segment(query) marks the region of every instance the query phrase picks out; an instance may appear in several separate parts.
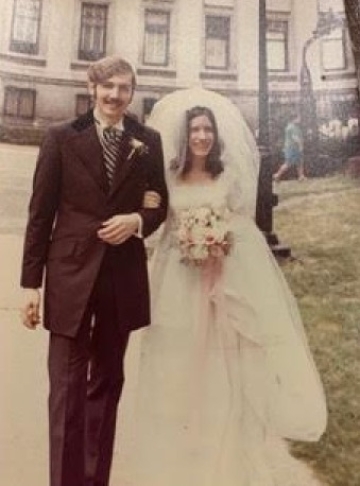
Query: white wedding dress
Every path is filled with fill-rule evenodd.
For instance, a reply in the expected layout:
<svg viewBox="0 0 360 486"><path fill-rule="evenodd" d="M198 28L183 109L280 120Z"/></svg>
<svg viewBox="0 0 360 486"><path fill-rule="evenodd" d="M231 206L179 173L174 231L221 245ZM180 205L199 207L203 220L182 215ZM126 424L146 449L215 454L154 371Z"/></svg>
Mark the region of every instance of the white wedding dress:
<svg viewBox="0 0 360 486"><path fill-rule="evenodd" d="M240 193L241 189L229 171L225 171L216 181L201 185L174 184L170 186L170 203L169 216L151 262L152 326L142 331L138 380L134 404L130 408L133 438L122 445L124 449L124 473L130 486L303 486L313 484L311 473L291 457L281 437L309 441L318 440L326 426L326 406L322 387L309 350L297 306L284 278L262 235L251 218L242 211ZM178 213L183 209L207 205L219 208L228 207L231 211L231 229L234 237L230 254L224 258L221 271L217 271L214 282L214 269L182 264L174 233Z"/></svg>

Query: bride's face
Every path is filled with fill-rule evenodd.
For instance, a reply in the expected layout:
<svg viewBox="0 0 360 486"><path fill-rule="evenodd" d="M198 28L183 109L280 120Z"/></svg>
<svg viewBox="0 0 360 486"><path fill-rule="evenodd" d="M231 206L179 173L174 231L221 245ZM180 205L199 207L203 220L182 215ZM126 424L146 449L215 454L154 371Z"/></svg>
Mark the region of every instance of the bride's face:
<svg viewBox="0 0 360 486"><path fill-rule="evenodd" d="M202 115L195 117L190 121L189 132L189 147L191 155L193 159L206 159L214 144L215 139L215 135L213 126L209 118L205 115Z"/></svg>

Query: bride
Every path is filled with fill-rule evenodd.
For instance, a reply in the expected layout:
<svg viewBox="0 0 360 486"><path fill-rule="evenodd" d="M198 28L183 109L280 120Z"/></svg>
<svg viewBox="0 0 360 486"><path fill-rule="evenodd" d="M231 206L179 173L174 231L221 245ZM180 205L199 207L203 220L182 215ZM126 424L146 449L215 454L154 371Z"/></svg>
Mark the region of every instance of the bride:
<svg viewBox="0 0 360 486"><path fill-rule="evenodd" d="M152 325L142 332L138 382L134 410L136 426L131 454L131 484L135 486L282 486L312 484L312 474L290 456L282 438L309 441L318 441L326 426L326 407L322 387L309 350L297 306L285 280L262 235L254 223L258 162L255 143L238 110L229 106L224 114L218 107L220 96L202 91L196 98L202 105L186 107L186 103L177 104L178 118L174 114L174 105L167 103L154 110L151 124L160 130L163 140L170 197L169 214L151 262Z"/></svg>

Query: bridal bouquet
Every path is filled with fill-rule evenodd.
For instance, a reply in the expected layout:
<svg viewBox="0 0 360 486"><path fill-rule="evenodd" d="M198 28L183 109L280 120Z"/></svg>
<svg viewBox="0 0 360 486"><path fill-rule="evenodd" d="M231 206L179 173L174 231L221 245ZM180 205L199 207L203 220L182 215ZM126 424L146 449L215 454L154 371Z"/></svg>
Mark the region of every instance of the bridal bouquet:
<svg viewBox="0 0 360 486"><path fill-rule="evenodd" d="M181 255L181 262L188 264L202 265L211 258L221 258L228 254L231 246L231 233L228 226L229 214L229 210L214 208L209 206L203 207L187 209L180 212L176 234L177 240Z"/></svg>

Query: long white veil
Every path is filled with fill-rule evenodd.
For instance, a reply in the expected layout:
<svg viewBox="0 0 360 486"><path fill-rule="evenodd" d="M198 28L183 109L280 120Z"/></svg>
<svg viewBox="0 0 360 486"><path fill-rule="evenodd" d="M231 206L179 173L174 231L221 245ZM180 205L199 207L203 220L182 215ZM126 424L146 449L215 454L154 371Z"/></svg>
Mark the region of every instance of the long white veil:
<svg viewBox="0 0 360 486"><path fill-rule="evenodd" d="M297 304L271 252L252 219L255 213L259 164L259 155L254 138L237 107L228 99L216 93L199 88L175 91L166 96L155 105L148 124L161 133L166 166L168 174L171 161L180 155L187 110L195 106L204 106L212 110L217 122L219 134L223 144L223 152L221 156L225 170L233 174L235 180L236 199L241 210L234 229L240 236L237 241L237 256L231 259L232 271L228 273L228 284L233 290L232 299L236 304L232 313L235 317L232 327L245 335L244 327L253 322L255 330L261 333L263 345L266 350L267 373L272 376L269 380L270 412L274 426L281 436L304 440L317 440L325 430L327 417L326 403L321 382L309 348ZM157 289L161 281L168 254L159 250L156 271L152 273L153 289ZM245 367L250 391L256 389L253 385L251 367ZM249 303L249 307L255 311L245 319L238 319L245 314L243 301ZM255 391L249 401L256 409L257 397ZM157 295L156 290L152 294L154 299Z"/></svg>
<svg viewBox="0 0 360 486"><path fill-rule="evenodd" d="M156 103L148 120L147 124L160 132L163 144L166 172L169 173L170 164L173 159L179 156L184 139L185 119L186 111L195 106L203 106L209 108L213 111L218 127L219 135L223 148L221 158L227 171L232 172L238 178L242 206L249 215L253 216L255 212L259 163L259 155L254 138L241 113L234 103L220 94L201 88L191 88L176 91L164 97Z"/></svg>

